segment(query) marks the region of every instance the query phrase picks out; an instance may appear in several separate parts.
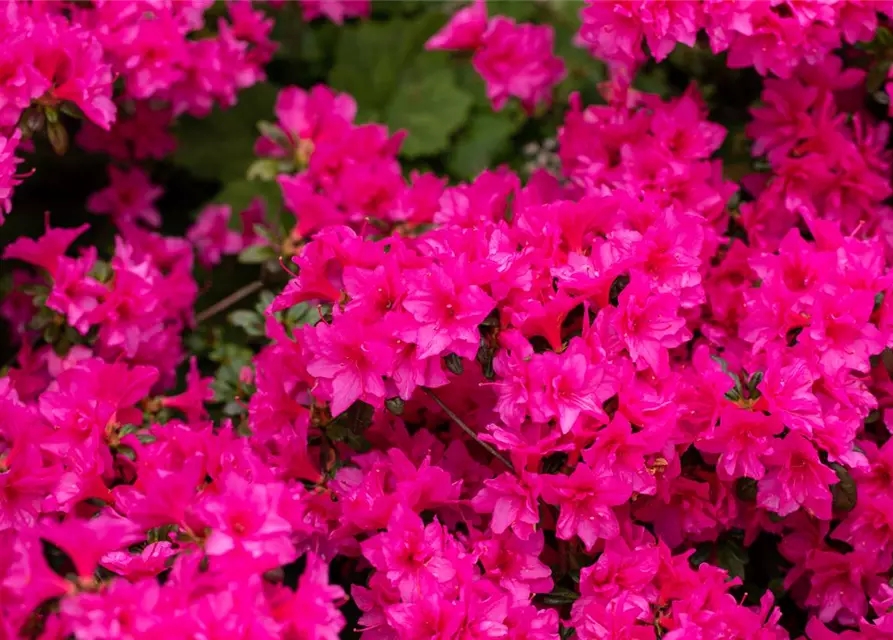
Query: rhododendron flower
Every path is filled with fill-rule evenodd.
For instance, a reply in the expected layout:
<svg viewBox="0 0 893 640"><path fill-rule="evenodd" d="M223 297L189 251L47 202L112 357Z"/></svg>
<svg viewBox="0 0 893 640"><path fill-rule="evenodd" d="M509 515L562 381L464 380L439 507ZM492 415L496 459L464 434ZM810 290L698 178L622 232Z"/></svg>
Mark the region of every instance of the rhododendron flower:
<svg viewBox="0 0 893 640"><path fill-rule="evenodd" d="M551 102L551 90L565 75L564 62L553 55L553 33L551 27L528 24L517 25L509 19L497 16L489 22L481 44L475 51L473 58L474 67L487 83L487 95L495 110L502 110L509 97L518 97L524 109L532 113L539 105Z"/></svg>
<svg viewBox="0 0 893 640"><path fill-rule="evenodd" d="M722 479L729 480L744 477L760 480L766 471L760 458L773 452L774 436L782 432L783 426L777 417L764 415L759 412L730 408L726 408L720 415L719 424L712 429L696 444L699 450L708 453L718 455L717 472Z"/></svg>
<svg viewBox="0 0 893 640"><path fill-rule="evenodd" d="M132 169L126 173L113 166L109 166L110 186L92 195L87 202L88 209L94 213L111 215L118 226L139 221L153 227L158 227L161 223L161 218L153 202L160 197L164 190L151 184L147 175L139 169Z"/></svg>
<svg viewBox="0 0 893 640"><path fill-rule="evenodd" d="M22 161L15 154L21 135L19 130L15 130L11 135L7 136L0 135L0 224L4 223L4 215L10 213L13 189L20 183L20 179L16 174L16 167Z"/></svg>
<svg viewBox="0 0 893 640"><path fill-rule="evenodd" d="M234 471L220 477L217 481L221 492L216 496L209 496L200 502L197 508L197 515L211 531L203 546L210 557L222 556L234 569L245 564L265 570L287 563L294 559L295 552L290 540L291 526L278 512L283 487L278 484L268 484L250 483Z"/></svg>
<svg viewBox="0 0 893 640"><path fill-rule="evenodd" d="M342 24L345 18L356 17L368 17L370 10L370 0L300 0L304 19L310 21L320 16L324 16L337 24Z"/></svg>
<svg viewBox="0 0 893 640"><path fill-rule="evenodd" d="M90 520L83 520L70 516L61 523L45 520L39 526L37 530L40 536L57 546L68 554L81 578L90 578L102 558L109 552L116 551L143 538L142 530L132 522L122 518L108 514L103 514Z"/></svg>
<svg viewBox="0 0 893 640"><path fill-rule="evenodd" d="M307 366L308 373L326 382L325 393L331 401L331 410L334 417L341 414L355 401L359 399L379 406L384 399L385 389L383 377L391 370L394 354L387 344L375 338L368 330L364 330L347 315L330 324L322 322L302 333L310 356Z"/></svg>
<svg viewBox="0 0 893 640"><path fill-rule="evenodd" d="M149 544L137 554L121 551L115 551L105 554L98 563L105 568L131 580L135 580L156 576L167 568L169 559L175 556L177 552L173 549L170 542L155 542Z"/></svg>
<svg viewBox="0 0 893 640"><path fill-rule="evenodd" d="M650 291L646 281L635 276L620 295L618 308L614 316L614 329L628 351L632 359L640 369L649 367L658 375L666 374L669 364L668 348L676 347L687 339L689 335L684 319L678 315L677 301L670 294L655 294Z"/></svg>
<svg viewBox="0 0 893 640"><path fill-rule="evenodd" d="M207 416L207 412L204 403L214 398L214 394L211 388L212 378L202 378L198 370L196 358L192 357L190 361L187 377L187 390L176 396L167 396L162 401L163 406L179 409L185 414L189 423L195 423Z"/></svg>
<svg viewBox="0 0 893 640"><path fill-rule="evenodd" d="M405 338L419 345L419 357L423 358L451 352L464 357L474 357L480 340L477 327L493 309L494 301L478 286L470 283L466 271L459 265L449 271L434 264L430 269L415 273L413 280L413 291L404 298L403 306L418 323L417 329L407 333Z"/></svg>
<svg viewBox="0 0 893 640"><path fill-rule="evenodd" d="M187 233L187 238L195 247L199 261L203 264L210 266L218 264L224 255L232 255L238 253L242 247L242 240L238 232L229 228L229 224L232 213L231 208L227 205L210 205L203 210L194 224Z"/></svg>
<svg viewBox="0 0 893 640"><path fill-rule="evenodd" d="M483 37L487 29L487 10L485 0L474 0L471 4L461 9L455 13L444 27L427 41L425 47L429 50L475 50L483 44Z"/></svg>
<svg viewBox="0 0 893 640"><path fill-rule="evenodd" d="M546 501L559 507L560 511L556 532L559 538L570 541L576 535L582 540L587 550L591 550L599 539L611 539L620 534L619 524L612 507L623 504L631 496L631 488L608 469L594 470L584 463L579 463L569 476L558 475L541 477L543 496Z"/></svg>
<svg viewBox="0 0 893 640"><path fill-rule="evenodd" d="M502 534L510 527L519 539L526 540L534 532L539 521L539 516L536 500L539 494L538 480L534 477L527 478L523 474L521 483L513 474L503 473L493 479L484 481L484 486L472 500L472 504L477 511L483 513L492 513L490 528L497 534Z"/></svg>
<svg viewBox="0 0 893 640"><path fill-rule="evenodd" d="M282 624L285 637L304 637L322 640L338 640L340 631L345 627L344 616L336 609L346 597L342 588L329 583L328 566L317 556L308 553L306 566L300 578L295 592L283 588L277 589L271 599L272 616L278 622Z"/></svg>
<svg viewBox="0 0 893 640"><path fill-rule="evenodd" d="M773 452L765 457L764 461L768 469L767 474L759 481L757 499L759 505L783 516L792 513L802 506L822 519L829 519L831 515L831 493L829 487L839 481L833 470L821 463L813 445L803 437L795 434L790 434L784 438L773 443Z"/></svg>

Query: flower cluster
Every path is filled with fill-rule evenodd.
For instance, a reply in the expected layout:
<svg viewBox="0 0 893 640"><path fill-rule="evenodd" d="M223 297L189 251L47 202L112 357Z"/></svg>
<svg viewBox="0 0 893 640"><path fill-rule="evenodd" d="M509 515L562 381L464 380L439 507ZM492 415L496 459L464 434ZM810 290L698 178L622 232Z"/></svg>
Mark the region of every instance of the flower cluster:
<svg viewBox="0 0 893 640"><path fill-rule="evenodd" d="M3 18L15 47L33 56L1 89L10 132L0 148L2 206L16 180L18 130L74 104L92 123L78 135L84 147L110 155L109 186L88 198L87 210L110 217L116 234L111 256L80 244L93 229L49 225L40 238L18 238L2 250L16 288L0 305L18 352L0 380L0 638L336 638L349 624L367 639L484 638L614 640L784 640L801 631L812 640L892 637L893 626L893 245L888 128L864 103L868 73L830 50L874 36L882 3L702 2L589 2L579 41L614 66L597 105L574 94L557 133L556 172L541 167L525 177L502 165L456 185L432 173L406 172L398 156L405 133L358 121L355 98L324 85L280 90L273 123L260 123L252 175L275 180L296 223L286 239L275 236L261 198L242 209L208 204L182 238L161 236L160 194L139 163L171 153L170 118L232 103L236 90L262 79L272 23L244 2L231 3L215 37L197 38L207 3L75 4L62 10L12 5ZM289 280L256 317L257 350L238 376L238 396L224 397L183 345L195 343L196 277L235 253L277 243ZM529 112L546 103L563 70L549 28L494 16L478 0L455 14L427 47L470 52L496 110L515 96ZM695 46L701 28L732 67L751 66L767 77L743 133L759 171L735 182L718 156L727 136L696 86L666 98L633 89L632 78L647 49L660 60L679 42ZM305 19L364 17L368 2L300 2ZM32 44L50 29L68 59ZM210 401L230 401L242 411L218 420ZM108 78L114 70L122 81L117 122Z"/></svg>
<svg viewBox="0 0 893 640"><path fill-rule="evenodd" d="M790 77L801 63L818 64L843 43L853 44L872 39L878 26L878 11L887 17L893 16L893 5L886 1L864 1L832 0L828 2L798 2L794 0L762 0L735 2L714 0L587 0L587 7L581 11L582 23L578 38L594 55L620 67L630 68L646 60L643 44L647 45L650 55L658 61L666 58L678 42L693 47L703 29L713 54L727 52L727 64L732 68L752 67L762 75L773 74L782 78Z"/></svg>
<svg viewBox="0 0 893 640"><path fill-rule="evenodd" d="M488 20L485 0L475 0L471 5L457 12L447 25L426 43L428 50L473 51L472 64L487 84L487 95L496 111L502 109L510 97L518 98L523 108L530 114L541 105L549 106L553 87L565 76L564 62L553 54L553 31L551 27L528 24L517 24L510 18L498 16Z"/></svg>
<svg viewBox="0 0 893 640"><path fill-rule="evenodd" d="M320 17L324 17L339 25L343 23L347 18L365 18L369 16L371 9L371 0L299 0L304 20L311 21ZM285 0L277 0L281 5Z"/></svg>
<svg viewBox="0 0 893 640"><path fill-rule="evenodd" d="M79 137L88 149L108 151L119 159L158 157L170 151L172 144L166 129L171 117L184 113L206 116L214 105L233 106L238 91L265 79L263 68L276 48L269 37L273 22L247 0L227 3L228 19L219 18L216 25L206 23L204 14L213 3L205 0L163 3L117 2L86 6L70 3L39 4L7 2L0 20L0 36L5 44L0 63L0 217L9 210L11 191L18 182L15 153L22 131L27 138L44 129L53 148L62 153L68 146L68 135L62 114L84 118L89 123ZM132 114L113 127L119 110ZM114 96L114 83L118 82L122 89ZM207 29L214 27L217 33L206 37Z"/></svg>
<svg viewBox="0 0 893 640"><path fill-rule="evenodd" d="M308 91L292 86L281 91L276 102L277 124L262 127L263 136L258 139L255 149L263 164L277 173L286 208L297 215L298 222L292 233L294 241L298 241L327 226L343 224L359 228L371 223L386 230L401 223L418 224L430 222L445 182L432 175L413 174L409 184L404 180L397 156L403 137L402 132L391 136L386 127L378 124L355 124L356 104L349 95L338 93L320 84Z"/></svg>

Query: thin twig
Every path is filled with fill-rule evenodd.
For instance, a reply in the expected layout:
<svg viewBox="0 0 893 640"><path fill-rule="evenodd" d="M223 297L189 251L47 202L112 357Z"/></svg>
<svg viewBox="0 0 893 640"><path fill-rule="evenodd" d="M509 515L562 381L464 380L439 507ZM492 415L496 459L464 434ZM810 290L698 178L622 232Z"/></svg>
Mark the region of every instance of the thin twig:
<svg viewBox="0 0 893 640"><path fill-rule="evenodd" d="M262 281L258 280L244 286L202 311L195 315L196 326L200 324L217 314L227 309L241 300L259 290L263 285Z"/></svg>
<svg viewBox="0 0 893 640"><path fill-rule="evenodd" d="M511 470L514 471L513 465L493 447L489 444L481 440L477 434L456 414L448 407L443 402L431 389L423 387L423 391L429 395L460 428L490 454Z"/></svg>

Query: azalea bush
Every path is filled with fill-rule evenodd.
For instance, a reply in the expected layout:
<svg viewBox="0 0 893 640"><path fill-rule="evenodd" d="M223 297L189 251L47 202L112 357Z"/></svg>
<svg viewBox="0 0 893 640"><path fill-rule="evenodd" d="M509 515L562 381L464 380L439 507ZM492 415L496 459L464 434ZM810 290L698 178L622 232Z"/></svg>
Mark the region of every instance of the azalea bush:
<svg viewBox="0 0 893 640"><path fill-rule="evenodd" d="M893 231L888 74L893 56L893 2L844 1L602 0L445 3L353 0L55 2L0 6L0 330L0 639L406 639L757 640L893 638Z"/></svg>

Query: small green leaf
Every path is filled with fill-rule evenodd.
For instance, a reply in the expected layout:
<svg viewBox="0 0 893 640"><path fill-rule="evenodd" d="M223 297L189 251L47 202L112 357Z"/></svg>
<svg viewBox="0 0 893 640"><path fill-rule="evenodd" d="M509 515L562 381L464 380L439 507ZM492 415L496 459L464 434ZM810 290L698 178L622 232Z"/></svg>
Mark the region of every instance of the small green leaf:
<svg viewBox="0 0 893 640"><path fill-rule="evenodd" d="M252 245L240 252L238 256L238 262L245 264L260 264L276 258L277 254L274 248L267 245Z"/></svg>
<svg viewBox="0 0 893 640"><path fill-rule="evenodd" d="M835 472L839 480L838 484L832 485L833 506L835 510L850 512L855 508L857 501L857 485L848 471L845 467L837 463L831 463L831 467Z"/></svg>
<svg viewBox="0 0 893 640"><path fill-rule="evenodd" d="M259 337L264 335L264 322L261 316L254 312L249 310L237 310L230 313L228 317L231 324L241 328L251 337Z"/></svg>
<svg viewBox="0 0 893 640"><path fill-rule="evenodd" d="M451 353L444 357L443 359L448 370L456 375L462 375L464 368L462 360L458 355Z"/></svg>

